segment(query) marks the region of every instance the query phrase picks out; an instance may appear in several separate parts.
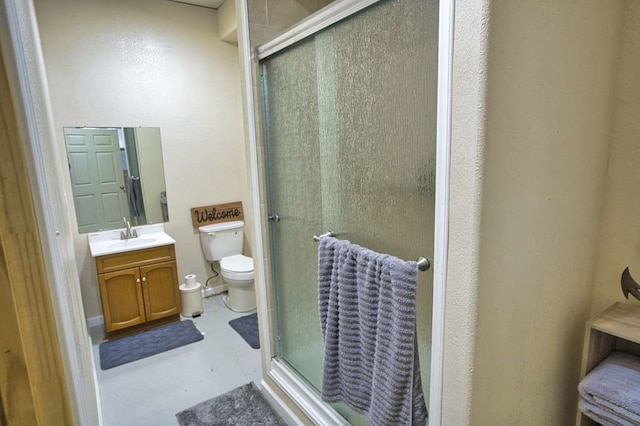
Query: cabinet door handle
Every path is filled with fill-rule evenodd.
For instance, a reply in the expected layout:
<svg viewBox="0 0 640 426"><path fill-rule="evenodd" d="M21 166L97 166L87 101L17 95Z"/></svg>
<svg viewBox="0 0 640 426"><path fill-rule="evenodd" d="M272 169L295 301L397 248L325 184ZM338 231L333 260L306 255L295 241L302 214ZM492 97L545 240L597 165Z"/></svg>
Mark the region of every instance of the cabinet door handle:
<svg viewBox="0 0 640 426"><path fill-rule="evenodd" d="M146 282L146 277L143 277L142 280L144 282Z"/></svg>
<svg viewBox="0 0 640 426"><path fill-rule="evenodd" d="M136 279L136 283L140 283L140 279L138 279L140 278Z"/></svg>

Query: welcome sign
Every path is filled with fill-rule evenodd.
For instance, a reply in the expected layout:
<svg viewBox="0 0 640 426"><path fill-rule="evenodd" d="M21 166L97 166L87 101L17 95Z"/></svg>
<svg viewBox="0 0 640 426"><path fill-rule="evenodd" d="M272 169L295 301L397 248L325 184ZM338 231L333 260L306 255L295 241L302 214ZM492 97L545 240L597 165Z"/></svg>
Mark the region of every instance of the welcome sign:
<svg viewBox="0 0 640 426"><path fill-rule="evenodd" d="M191 215L193 227L197 228L204 225L227 222L231 221L244 220L244 215L242 202L234 202L230 203L213 205L191 208Z"/></svg>

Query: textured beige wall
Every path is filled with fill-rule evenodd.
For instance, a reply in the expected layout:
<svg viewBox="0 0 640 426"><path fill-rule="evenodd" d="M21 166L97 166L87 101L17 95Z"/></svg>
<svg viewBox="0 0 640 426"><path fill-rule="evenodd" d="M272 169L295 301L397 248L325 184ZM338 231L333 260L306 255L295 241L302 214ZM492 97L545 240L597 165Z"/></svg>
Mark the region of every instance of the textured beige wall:
<svg viewBox="0 0 640 426"><path fill-rule="evenodd" d="M481 198L482 168L485 131L486 56L488 33L488 10L489 0L456 0L455 7L452 96L451 158L450 180L449 235L446 296L443 386L442 405L442 425L453 426L470 424L471 397L473 369L475 321L478 285L479 243L479 225Z"/></svg>
<svg viewBox="0 0 640 426"><path fill-rule="evenodd" d="M237 46L238 42L236 7L236 0L226 0L218 9L217 13L218 17L218 33L220 38Z"/></svg>
<svg viewBox="0 0 640 426"><path fill-rule="evenodd" d="M636 280L640 280L640 77L640 1L627 0L615 90L616 97L608 167L608 172L599 241L591 314L595 315L617 301L638 304L632 296L628 302L623 297L620 287L620 276L625 267L629 267L631 274Z"/></svg>
<svg viewBox="0 0 640 426"><path fill-rule="evenodd" d="M315 12L316 11L333 2L335 0L296 0L300 5L306 9L311 13Z"/></svg>
<svg viewBox="0 0 640 426"><path fill-rule="evenodd" d="M624 1L500 1L491 1L487 69L486 134L482 172L482 202L479 234L480 238L471 423L479 425L551 425L570 424L575 418L578 382L585 322L589 315L593 277L613 106L613 92Z"/></svg>
<svg viewBox="0 0 640 426"><path fill-rule="evenodd" d="M160 127L164 157L170 220L165 226L166 231L175 238L179 277L194 272L203 282L208 275L208 265L202 255L197 232L192 228L189 209L196 206L240 200L247 201L245 156L243 136L238 48L218 40L216 11L167 1L145 0L130 1L124 0L36 0L36 10L42 42L60 151L64 155L63 126L139 126ZM100 314L100 301L94 262L89 253L86 235L75 235L75 243L86 313L89 318Z"/></svg>
<svg viewBox="0 0 640 426"><path fill-rule="evenodd" d="M249 0L248 4L250 39L251 46L254 47L271 39L280 33L321 8L332 1L327 0Z"/></svg>

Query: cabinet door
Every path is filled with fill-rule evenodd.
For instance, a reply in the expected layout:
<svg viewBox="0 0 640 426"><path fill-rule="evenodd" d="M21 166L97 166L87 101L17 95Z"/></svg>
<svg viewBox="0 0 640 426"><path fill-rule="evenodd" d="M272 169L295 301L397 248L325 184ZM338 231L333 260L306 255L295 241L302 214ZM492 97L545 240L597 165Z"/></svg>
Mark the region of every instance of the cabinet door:
<svg viewBox="0 0 640 426"><path fill-rule="evenodd" d="M121 329L142 323L146 321L139 268L132 268L113 272L99 274L99 281L105 325L105 330L109 332Z"/></svg>
<svg viewBox="0 0 640 426"><path fill-rule="evenodd" d="M179 314L181 307L180 296L178 284L176 261L171 261L140 267L144 299L144 303L147 321L151 321L157 319L177 314Z"/></svg>

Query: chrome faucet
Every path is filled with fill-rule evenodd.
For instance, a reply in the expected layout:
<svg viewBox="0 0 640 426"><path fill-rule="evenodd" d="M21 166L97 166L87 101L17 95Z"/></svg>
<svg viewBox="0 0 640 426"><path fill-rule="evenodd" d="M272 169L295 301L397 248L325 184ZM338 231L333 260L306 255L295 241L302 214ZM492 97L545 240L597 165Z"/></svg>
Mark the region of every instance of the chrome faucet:
<svg viewBox="0 0 640 426"><path fill-rule="evenodd" d="M126 240L134 238L138 238L137 230L133 229L132 231L130 223L124 216L123 219L125 226L125 231L121 231L120 238L122 240Z"/></svg>

